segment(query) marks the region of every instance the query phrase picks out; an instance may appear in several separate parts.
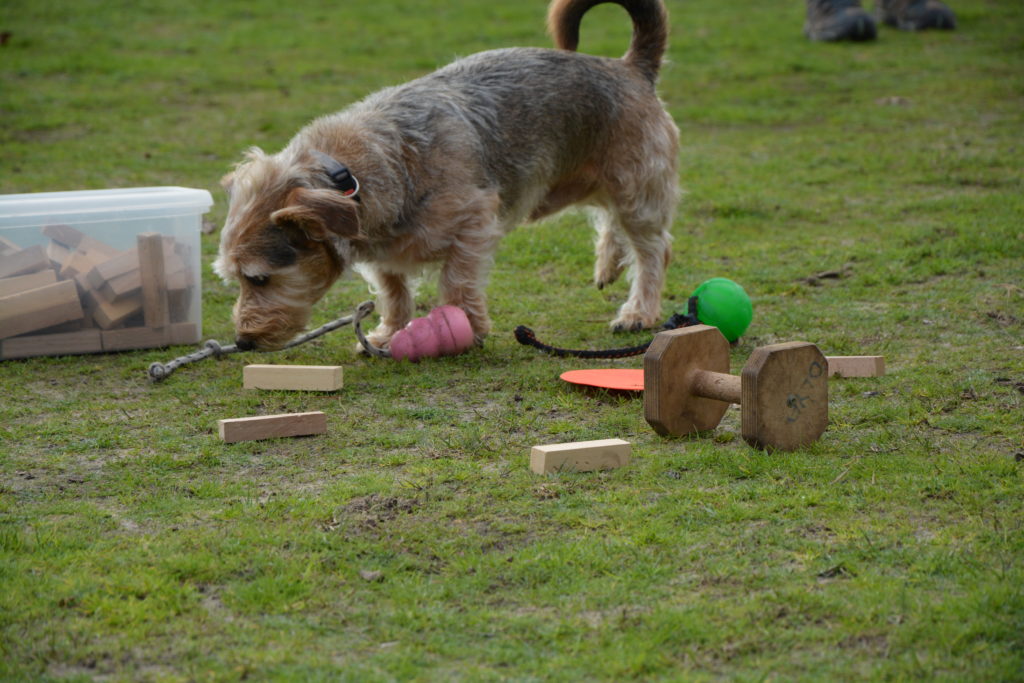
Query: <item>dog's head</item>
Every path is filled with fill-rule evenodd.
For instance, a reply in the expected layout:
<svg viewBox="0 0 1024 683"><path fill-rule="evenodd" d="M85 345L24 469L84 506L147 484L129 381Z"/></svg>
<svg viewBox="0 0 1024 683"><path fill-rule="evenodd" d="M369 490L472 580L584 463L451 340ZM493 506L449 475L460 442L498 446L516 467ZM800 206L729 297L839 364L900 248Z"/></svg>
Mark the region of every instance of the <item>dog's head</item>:
<svg viewBox="0 0 1024 683"><path fill-rule="evenodd" d="M347 256L352 242L360 238L357 205L353 197L338 189L330 175L330 158L312 151L294 159L281 155L269 156L254 148L238 167L221 181L229 195L229 212L221 235L219 255L214 264L214 271L227 281L236 280L242 289L233 311L237 345L244 349L272 350L280 348L307 326L311 309L349 265Z"/></svg>

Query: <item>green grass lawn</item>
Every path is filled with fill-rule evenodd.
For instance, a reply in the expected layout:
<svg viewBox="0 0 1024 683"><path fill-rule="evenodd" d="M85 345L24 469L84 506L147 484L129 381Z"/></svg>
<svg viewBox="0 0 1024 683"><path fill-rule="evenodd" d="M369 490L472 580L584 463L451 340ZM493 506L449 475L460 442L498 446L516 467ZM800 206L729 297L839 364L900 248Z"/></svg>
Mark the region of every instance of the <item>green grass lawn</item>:
<svg viewBox="0 0 1024 683"><path fill-rule="evenodd" d="M596 348L640 343L648 334L613 335L606 326L626 294L624 282L599 292L590 283L593 238L583 216L571 214L514 232L501 246L489 291L494 331L482 350L413 365L360 357L349 329L275 356L248 354L189 366L157 386L144 380L146 366L189 349L0 362L0 680L967 680L1024 681L1024 44L1024 12L1017 0L950 0L960 22L956 32L911 34L883 28L874 44L814 44L802 37L804 4L668 0L674 29L659 91L681 129L681 187L665 317L704 279L723 275L743 284L754 300L755 322L731 354L736 372L756 346L795 339L815 341L827 355L883 354L886 377L832 381L829 429L815 445L788 454L753 451L740 437L739 408L731 408L717 431L668 440L647 427L640 398L573 390L557 380L563 370L599 366L641 367L641 358L605 363L550 358L516 344L511 330L527 323L547 342ZM211 190L217 203L206 219L219 226L227 211L218 180L251 144L276 152L309 119L477 50L513 45L546 46L543 0L379 0L375 3L7 0L0 11L0 161L0 194L170 184ZM531 445L617 437L633 442L633 462L616 471L537 476L527 468ZM346 388L335 394L242 391L241 367L248 362L345 365ZM327 412L330 432L323 436L226 445L217 439L217 419L308 410ZM234 291L211 273L217 236L203 236L204 337L230 340ZM623 53L631 31L622 9L604 5L586 17L581 50L613 56ZM364 282L353 277L337 285L315 312L315 325L348 312L368 295ZM418 301L428 311L437 289L427 282Z"/></svg>

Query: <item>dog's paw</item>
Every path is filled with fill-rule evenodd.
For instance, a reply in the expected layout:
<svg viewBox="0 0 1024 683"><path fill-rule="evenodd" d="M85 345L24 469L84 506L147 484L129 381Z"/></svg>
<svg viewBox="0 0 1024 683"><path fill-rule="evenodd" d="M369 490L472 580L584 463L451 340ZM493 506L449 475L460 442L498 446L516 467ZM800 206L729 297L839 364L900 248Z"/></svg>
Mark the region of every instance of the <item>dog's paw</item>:
<svg viewBox="0 0 1024 683"><path fill-rule="evenodd" d="M597 289L601 290L605 287L614 283L618 278L622 272L622 268L608 267L601 268L600 266L595 269L594 278L594 283Z"/></svg>
<svg viewBox="0 0 1024 683"><path fill-rule="evenodd" d="M492 327L491 320L485 315L468 315L471 328L473 333L475 346L482 346L484 340L491 331Z"/></svg>
<svg viewBox="0 0 1024 683"><path fill-rule="evenodd" d="M641 321L629 322L631 323L623 322L613 322L611 325L613 331L617 333L626 332L632 332L639 331L645 328L645 326Z"/></svg>
<svg viewBox="0 0 1024 683"><path fill-rule="evenodd" d="M597 242L595 251L596 259L594 264L593 279L595 286L600 289L612 284L621 276L627 264L626 253L622 244L610 233L606 231L601 233Z"/></svg>
<svg viewBox="0 0 1024 683"><path fill-rule="evenodd" d="M367 341L373 346L384 349L389 346L393 333L370 332L372 333L366 335Z"/></svg>
<svg viewBox="0 0 1024 683"><path fill-rule="evenodd" d="M389 342L378 343L371 340L367 336L367 342L376 349L388 351L389 346ZM370 351L365 348L362 343L357 341L353 347L355 351L363 355L373 355Z"/></svg>
<svg viewBox="0 0 1024 683"><path fill-rule="evenodd" d="M395 331L383 330L378 327L365 335L366 341L372 346L378 349L385 350L389 349L390 341ZM359 353L367 354L368 352L361 342L357 342L355 348Z"/></svg>
<svg viewBox="0 0 1024 683"><path fill-rule="evenodd" d="M612 330L617 333L622 332L633 332L645 329L657 327L659 323L655 320L648 320L638 314L622 314L610 323Z"/></svg>

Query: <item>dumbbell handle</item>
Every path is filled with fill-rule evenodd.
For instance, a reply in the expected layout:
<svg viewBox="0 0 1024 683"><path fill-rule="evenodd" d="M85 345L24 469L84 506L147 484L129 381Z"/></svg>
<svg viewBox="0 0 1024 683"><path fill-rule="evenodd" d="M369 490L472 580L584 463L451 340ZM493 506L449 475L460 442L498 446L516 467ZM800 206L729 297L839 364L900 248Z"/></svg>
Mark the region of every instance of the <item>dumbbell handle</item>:
<svg viewBox="0 0 1024 683"><path fill-rule="evenodd" d="M691 372L690 384L692 393L698 396L734 404L741 404L741 376L697 369Z"/></svg>
<svg viewBox="0 0 1024 683"><path fill-rule="evenodd" d="M735 404L741 404L741 376L697 369L691 372L690 384L692 393L698 396ZM867 377L884 375L884 358L880 356L828 356L829 376L839 374L848 377Z"/></svg>
<svg viewBox="0 0 1024 683"><path fill-rule="evenodd" d="M691 372L690 384L692 393L698 396L740 405L742 392L741 376L697 369ZM828 356L829 376L837 374L849 377L867 377L884 375L884 358L880 356Z"/></svg>

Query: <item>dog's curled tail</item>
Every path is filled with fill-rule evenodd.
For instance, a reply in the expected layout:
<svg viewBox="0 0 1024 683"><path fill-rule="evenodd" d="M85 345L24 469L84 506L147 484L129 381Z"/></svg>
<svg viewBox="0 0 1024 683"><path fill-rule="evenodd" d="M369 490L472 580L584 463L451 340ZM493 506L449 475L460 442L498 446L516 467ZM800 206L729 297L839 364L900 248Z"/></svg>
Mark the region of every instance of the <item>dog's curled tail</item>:
<svg viewBox="0 0 1024 683"><path fill-rule="evenodd" d="M650 82L655 83L668 40L668 16L662 0L552 0L548 13L548 28L558 49L575 51L578 45L580 27L583 15L594 6L608 2L620 5L629 13L633 23L633 34L630 46L623 59L641 71Z"/></svg>

